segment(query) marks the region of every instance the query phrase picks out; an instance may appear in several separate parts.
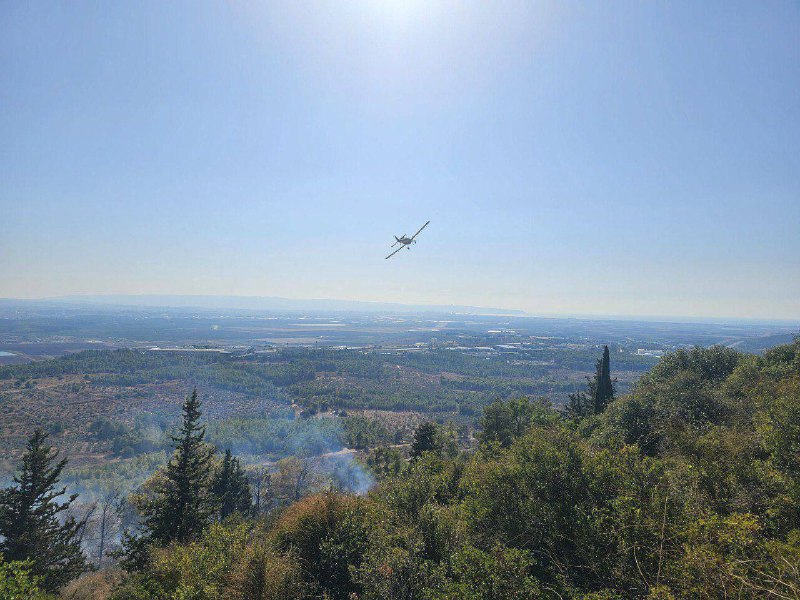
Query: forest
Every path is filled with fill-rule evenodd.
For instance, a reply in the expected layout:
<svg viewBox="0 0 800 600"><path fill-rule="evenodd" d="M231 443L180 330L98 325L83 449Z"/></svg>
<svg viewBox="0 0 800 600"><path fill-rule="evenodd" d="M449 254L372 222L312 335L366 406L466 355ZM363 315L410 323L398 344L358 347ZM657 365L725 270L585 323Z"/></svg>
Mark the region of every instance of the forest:
<svg viewBox="0 0 800 600"><path fill-rule="evenodd" d="M180 398L196 386L204 400L207 417L222 430L232 431L226 420L248 421L246 429L285 429L288 424L264 422L285 420L293 410L305 416L328 415L334 411L389 411L395 414L429 414L438 421L453 419L471 426L479 419L483 406L495 399L522 395L545 396L555 403L562 403L569 393L577 390L590 370L597 349L526 348L508 355L476 356L443 348L426 349L408 354L368 350L290 347L266 351L194 352L163 352L140 349L90 350L26 364L0 366L0 447L15 455L35 426L45 429L62 448L86 458L108 453L125 459L163 449L168 431L180 409ZM623 391L657 359L615 350L614 361L618 390ZM272 435L272 450L250 452L273 454L277 443ZM12 467L0 459L0 475Z"/></svg>
<svg viewBox="0 0 800 600"><path fill-rule="evenodd" d="M617 394L606 351L584 391L574 392L563 411L544 400L522 395L494 401L483 408L474 445L464 449L452 427L426 420L417 426L407 454L390 444L385 431L355 420L352 430L371 451L343 466L351 477L369 474L368 493L353 493L335 477L322 478L298 458L285 459L255 479L233 453L207 443L201 398L195 393L182 404L182 426L168 441L171 458L133 493L129 503L136 515L109 557L96 562L84 555L80 541L85 521L68 509L77 498L58 495L63 465L41 430L31 435L13 483L0 492L0 590L7 598L220 599L433 599L800 598L800 339L757 356L718 346L667 353L627 394Z"/></svg>

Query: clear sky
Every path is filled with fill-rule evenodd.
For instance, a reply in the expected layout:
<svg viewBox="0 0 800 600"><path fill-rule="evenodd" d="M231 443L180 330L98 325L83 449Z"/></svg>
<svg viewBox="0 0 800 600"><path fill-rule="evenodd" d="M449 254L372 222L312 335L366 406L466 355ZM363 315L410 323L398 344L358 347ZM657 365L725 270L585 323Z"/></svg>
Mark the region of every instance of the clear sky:
<svg viewBox="0 0 800 600"><path fill-rule="evenodd" d="M0 3L0 297L110 293L259 295L500 306L538 313L800 318L800 2L463 2L389 1L309 2L4 2ZM432 221L413 250L384 261L394 234L410 234L428 219Z"/></svg>

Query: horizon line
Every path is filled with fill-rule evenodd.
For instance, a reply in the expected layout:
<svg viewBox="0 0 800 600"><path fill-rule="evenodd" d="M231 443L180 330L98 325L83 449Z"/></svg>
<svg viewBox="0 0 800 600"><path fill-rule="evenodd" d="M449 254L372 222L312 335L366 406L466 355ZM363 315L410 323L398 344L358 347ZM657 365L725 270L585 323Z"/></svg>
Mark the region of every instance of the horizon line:
<svg viewBox="0 0 800 600"><path fill-rule="evenodd" d="M136 293L131 294L104 294L86 293L24 298L0 297L0 302L40 302L61 303L79 299L84 305L153 308L190 308L208 310L225 309L243 311L273 312L277 310L301 311L303 308L286 309L224 306L203 306L184 304L128 304L105 300L132 298L158 298L272 300L288 302L316 302L347 303L415 309L419 310L428 308L435 312L448 308L457 309L473 309L485 312L477 316L508 316L529 318L595 320L643 321L653 322L736 323L746 322L779 324L785 326L800 326L800 317L753 317L731 316L627 314L535 312L504 307L491 307L461 304L419 304L383 301L331 298L295 298L283 296L253 295ZM357 312L359 311L340 308L328 308L332 312Z"/></svg>

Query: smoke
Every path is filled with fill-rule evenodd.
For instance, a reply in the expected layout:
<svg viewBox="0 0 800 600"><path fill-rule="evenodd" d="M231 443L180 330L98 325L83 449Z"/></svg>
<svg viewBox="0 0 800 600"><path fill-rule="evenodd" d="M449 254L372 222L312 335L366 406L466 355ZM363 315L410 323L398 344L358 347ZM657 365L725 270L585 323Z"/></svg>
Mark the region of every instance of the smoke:
<svg viewBox="0 0 800 600"><path fill-rule="evenodd" d="M262 465L273 471L278 460L294 456L305 460L314 471L321 487L333 486L344 492L362 495L367 493L375 484L375 478L367 466L358 460L356 451L346 447L346 435L343 418L334 416L298 418L290 410L279 410L268 413L250 414L241 417L206 420L206 440L222 452L227 448L246 465ZM138 415L133 427L125 429L125 436L136 435L136 439L149 443L135 443L136 448L156 447L156 451L139 453L124 459L115 458L98 464L76 463L70 462L61 477L61 483L67 487L67 494L79 493L78 504L87 505L100 501L111 491L116 491L125 497L138 488L158 469L166 465L172 451L168 436L175 429L177 418L170 419L161 415ZM0 487L11 485L12 472L0 474Z"/></svg>
<svg viewBox="0 0 800 600"><path fill-rule="evenodd" d="M338 417L295 418L293 413L280 412L258 417L231 419L208 423L207 440L221 450L229 449L246 464L269 464L291 456L310 460L318 474L342 491L364 495L375 483L375 479L366 466L357 460L356 451L345 447L346 438L342 419Z"/></svg>
<svg viewBox="0 0 800 600"><path fill-rule="evenodd" d="M260 462L294 456L305 458L314 457L343 448L342 428L335 418L323 419L295 419L293 415L278 414L220 420L216 421L212 420L207 423L207 441L221 450L230 449L232 453L242 458Z"/></svg>
<svg viewBox="0 0 800 600"><path fill-rule="evenodd" d="M331 475L334 483L338 489L358 495L364 495L374 486L376 482L375 478L372 474L355 456L355 452L350 450L337 454L331 461Z"/></svg>
<svg viewBox="0 0 800 600"><path fill-rule="evenodd" d="M358 460L354 449L345 447L346 438L341 418L335 417L310 418L298 421L305 425L297 430L289 445L296 456L316 458L317 470L324 476L340 491L362 495L366 494L375 484L375 478L365 465Z"/></svg>

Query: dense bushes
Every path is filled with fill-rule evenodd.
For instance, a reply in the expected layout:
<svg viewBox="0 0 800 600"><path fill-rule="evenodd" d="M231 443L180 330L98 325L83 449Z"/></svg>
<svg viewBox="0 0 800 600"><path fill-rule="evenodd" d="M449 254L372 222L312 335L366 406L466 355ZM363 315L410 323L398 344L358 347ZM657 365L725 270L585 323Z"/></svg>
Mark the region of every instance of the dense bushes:
<svg viewBox="0 0 800 600"><path fill-rule="evenodd" d="M305 597L298 564L288 556L279 553L259 536L259 531L242 524L212 524L201 539L184 545L173 545L153 551L148 574L129 577L113 596L113 600L139 600L147 598L191 598L207 600L279 600Z"/></svg>

